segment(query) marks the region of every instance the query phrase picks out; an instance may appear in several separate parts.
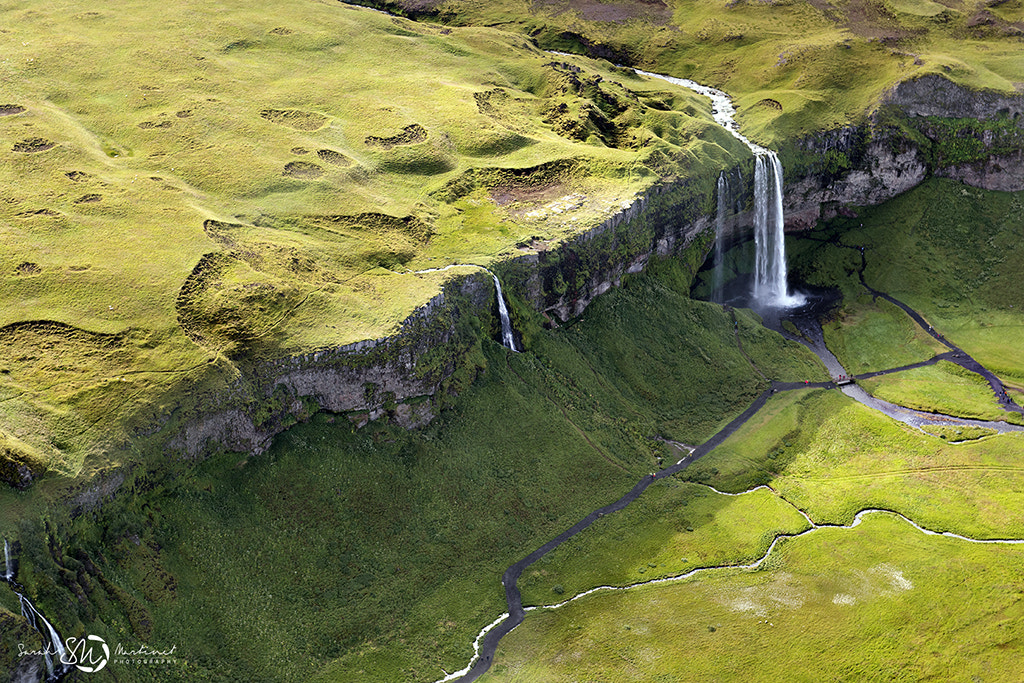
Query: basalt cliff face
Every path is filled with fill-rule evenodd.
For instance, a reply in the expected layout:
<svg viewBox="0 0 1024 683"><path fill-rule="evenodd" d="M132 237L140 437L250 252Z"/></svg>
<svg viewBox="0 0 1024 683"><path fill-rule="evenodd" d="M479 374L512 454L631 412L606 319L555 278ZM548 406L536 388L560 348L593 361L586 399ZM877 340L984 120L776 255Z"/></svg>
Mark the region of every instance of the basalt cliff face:
<svg viewBox="0 0 1024 683"><path fill-rule="evenodd" d="M832 217L846 205L860 206L879 204L913 187L930 175L952 178L985 190L1024 191L1024 93L1013 95L967 89L935 74L898 84L885 97L881 105L864 125L847 127L814 135L795 142L798 154L813 161L786 186L785 210L788 230L810 229L819 219Z"/></svg>

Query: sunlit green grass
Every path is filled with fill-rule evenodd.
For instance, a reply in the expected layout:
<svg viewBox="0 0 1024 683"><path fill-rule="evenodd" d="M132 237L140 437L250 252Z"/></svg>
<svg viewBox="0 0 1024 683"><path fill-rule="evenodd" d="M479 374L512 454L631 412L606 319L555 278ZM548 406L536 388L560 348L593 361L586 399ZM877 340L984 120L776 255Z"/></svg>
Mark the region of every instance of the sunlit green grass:
<svg viewBox="0 0 1024 683"><path fill-rule="evenodd" d="M712 122L707 102L692 93L590 60L554 58L515 34L487 28L428 26L332 2L141 3L125 0L101 8L75 1L57 6L27 0L2 8L6 50L0 68L0 187L1 280L0 337L19 350L0 362L0 426L7 441L27 444L13 457L62 475L74 475L130 430L154 404L189 403L193 385L234 379L239 358L288 354L384 336L439 292L447 275L417 277L409 271L461 262L489 264L521 253L515 245L534 237L554 243L592 227L629 204L661 174L713 174L746 150ZM70 326L41 335L15 333L12 324L49 320ZM603 140L585 113L605 107L616 139ZM415 221L423 229L407 235L371 217ZM565 167L540 183L530 170L555 161ZM489 183L471 180L481 168L494 174ZM573 209L553 211L554 204L570 195ZM551 112L561 105L574 114L556 121ZM491 195L498 187L511 196L499 205ZM468 183L464 195L448 190ZM216 253L216 266L201 258ZM537 197L529 188L546 185Z"/></svg>
<svg viewBox="0 0 1024 683"><path fill-rule="evenodd" d="M599 520L587 530L564 544L529 568L519 582L525 606L558 603L597 585L621 586L684 573L694 568L739 563L761 557L776 535L796 533L808 527L806 520L792 507L767 490L761 490L738 497L726 496L700 485L669 480L651 487L636 501L623 511Z"/></svg>
<svg viewBox="0 0 1024 683"><path fill-rule="evenodd" d="M1019 414L1006 411L999 405L989 384L979 375L965 370L949 362L942 361L936 365L924 367L893 375L884 376L861 382L862 387L874 396L906 407L972 419L1020 421Z"/></svg>
<svg viewBox="0 0 1024 683"><path fill-rule="evenodd" d="M724 570L700 575L684 582L613 593L597 593L558 610L533 612L502 644L486 681L666 680L681 681L733 680L773 681L864 680L964 680L981 679L1012 680L1018 672L1017 650L1024 613L1013 586L1021 581L1021 546L976 545L953 539L926 536L893 516L881 514L869 516L853 530L828 529L782 544L761 572Z"/></svg>
<svg viewBox="0 0 1024 683"><path fill-rule="evenodd" d="M778 146L799 135L859 121L880 102L893 83L933 72L970 87L1012 92L1021 75L1013 29L1005 25L968 27L971 18L988 5L977 0L952 8L931 2L878 3L869 7L854 4L794 2L768 4L686 0L667 6L621 2L544 4L521 1L486 4L457 0L446 3L441 13L408 0L372 0L367 3L413 14L426 13L446 23L502 26L532 36L542 47L566 51L599 51L623 62L712 85L731 94L739 107L739 119L745 134L765 145ZM1018 22L1020 11L1011 4L991 9L998 22Z"/></svg>

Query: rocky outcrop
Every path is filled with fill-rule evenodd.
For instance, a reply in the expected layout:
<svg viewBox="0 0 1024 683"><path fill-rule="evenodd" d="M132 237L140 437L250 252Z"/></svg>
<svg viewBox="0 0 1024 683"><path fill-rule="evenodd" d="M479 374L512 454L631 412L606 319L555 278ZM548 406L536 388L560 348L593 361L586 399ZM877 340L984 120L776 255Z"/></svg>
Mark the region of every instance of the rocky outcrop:
<svg viewBox="0 0 1024 683"><path fill-rule="evenodd" d="M876 136L865 148L857 165L837 176L827 172L810 173L786 185L784 207L787 230L803 230L812 228L819 220L832 218L846 205L860 206L880 204L914 187L927 177L928 168L920 148L885 136ZM830 148L837 154L854 154L854 149L846 146ZM812 140L806 143L805 151L816 152Z"/></svg>
<svg viewBox="0 0 1024 683"><path fill-rule="evenodd" d="M460 351L455 330L459 317L484 310L493 299L493 287L488 276L475 273L449 284L443 292L409 316L395 335L256 364L233 384L218 407L182 417L174 435L167 443L167 450L195 459L217 449L258 454L268 449L274 435L319 410L349 414L357 425L387 415L406 428L421 426L433 419L432 403L421 400L434 394L455 368Z"/></svg>
<svg viewBox="0 0 1024 683"><path fill-rule="evenodd" d="M1024 95L969 90L935 74L895 85L873 116L862 126L850 126L809 136L796 142L797 156L807 166L787 183L785 203L787 229L800 230L812 227L818 220L830 218L847 205L861 206L879 204L913 187L930 175L953 178L982 189L1009 191L1024 190Z"/></svg>
<svg viewBox="0 0 1024 683"><path fill-rule="evenodd" d="M1017 191L1024 190L1024 150L1018 150L1009 154L995 155L982 160L955 165L936 170L936 175L955 179L972 186L991 190L1006 191Z"/></svg>
<svg viewBox="0 0 1024 683"><path fill-rule="evenodd" d="M897 106L908 116L932 116L988 120L1001 115L1016 119L1024 112L1024 92L1013 95L989 91L973 90L956 84L937 74L929 74L915 79L902 82L895 86L885 98L885 103Z"/></svg>

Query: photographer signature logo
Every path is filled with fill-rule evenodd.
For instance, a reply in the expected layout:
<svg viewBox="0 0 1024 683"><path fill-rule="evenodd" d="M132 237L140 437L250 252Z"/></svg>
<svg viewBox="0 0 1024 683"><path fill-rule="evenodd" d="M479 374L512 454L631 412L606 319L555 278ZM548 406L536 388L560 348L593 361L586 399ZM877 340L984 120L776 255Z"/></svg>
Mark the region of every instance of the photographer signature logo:
<svg viewBox="0 0 1024 683"><path fill-rule="evenodd" d="M103 638L95 635L88 635L81 638L69 637L63 647L50 645L43 650L29 650L19 643L19 657L30 656L43 656L51 658L59 658L60 663L69 669L73 667L84 673L95 673L101 671L111 660L111 650ZM131 650L126 650L119 642L113 651L114 663L133 664L171 664L177 661L173 657L176 645L167 650L154 650L144 646Z"/></svg>
<svg viewBox="0 0 1024 683"><path fill-rule="evenodd" d="M94 635L88 635L87 637L78 639L70 636L67 640L67 650L62 658L64 665L74 665L80 671L87 673L93 673L103 670L110 658L110 650L106 643L101 637Z"/></svg>

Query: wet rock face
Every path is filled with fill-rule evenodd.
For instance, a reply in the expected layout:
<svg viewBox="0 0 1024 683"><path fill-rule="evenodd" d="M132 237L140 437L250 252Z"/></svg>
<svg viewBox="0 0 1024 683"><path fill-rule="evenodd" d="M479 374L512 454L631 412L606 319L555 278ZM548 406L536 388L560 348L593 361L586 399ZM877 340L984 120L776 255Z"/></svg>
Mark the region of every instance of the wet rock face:
<svg viewBox="0 0 1024 683"><path fill-rule="evenodd" d="M936 171L936 175L953 178L972 186L991 190L1008 191L1018 191L1024 189L1024 151L1018 151L1013 154L994 156L982 161L958 165Z"/></svg>
<svg viewBox="0 0 1024 683"><path fill-rule="evenodd" d="M927 174L927 164L917 147L909 146L902 150L889 139L879 139L867 145L861 164L830 182L822 182L820 175L809 175L787 186L784 202L787 229L803 230L812 228L817 221L834 217L844 205L875 205L888 200L912 188L924 180Z"/></svg>

